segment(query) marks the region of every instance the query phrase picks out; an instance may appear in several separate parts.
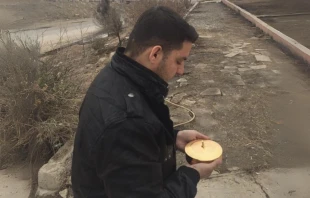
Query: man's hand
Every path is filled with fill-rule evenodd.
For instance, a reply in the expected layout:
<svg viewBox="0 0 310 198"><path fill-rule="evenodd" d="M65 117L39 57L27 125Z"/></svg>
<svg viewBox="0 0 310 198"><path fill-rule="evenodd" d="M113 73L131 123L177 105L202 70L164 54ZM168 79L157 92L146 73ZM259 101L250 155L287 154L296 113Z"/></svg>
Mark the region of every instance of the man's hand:
<svg viewBox="0 0 310 198"><path fill-rule="evenodd" d="M177 135L176 142L176 147L179 151L184 152L186 144L194 140L199 139L203 139L207 140L210 139L209 137L198 132L194 130L182 130L184 131L179 131Z"/></svg>
<svg viewBox="0 0 310 198"><path fill-rule="evenodd" d="M191 165L188 165L188 167L190 167L198 171L201 179L205 179L209 178L215 168L222 164L222 157L221 157L210 163L199 163Z"/></svg>

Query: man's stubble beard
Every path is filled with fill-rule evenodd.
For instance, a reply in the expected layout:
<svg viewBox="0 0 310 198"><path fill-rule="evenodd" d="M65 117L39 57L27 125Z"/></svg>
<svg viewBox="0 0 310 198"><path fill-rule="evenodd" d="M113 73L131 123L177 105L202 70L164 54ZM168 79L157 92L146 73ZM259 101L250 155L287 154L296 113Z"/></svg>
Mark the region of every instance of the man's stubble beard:
<svg viewBox="0 0 310 198"><path fill-rule="evenodd" d="M156 74L165 81L168 82L169 74L168 76L167 69L168 65L166 64L167 60L165 57L164 57L156 71Z"/></svg>

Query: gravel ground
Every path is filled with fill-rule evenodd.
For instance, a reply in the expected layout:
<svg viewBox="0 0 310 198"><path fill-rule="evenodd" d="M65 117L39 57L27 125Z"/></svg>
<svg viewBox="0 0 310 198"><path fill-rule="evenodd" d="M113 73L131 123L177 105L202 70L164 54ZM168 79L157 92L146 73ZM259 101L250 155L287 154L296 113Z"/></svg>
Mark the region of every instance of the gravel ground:
<svg viewBox="0 0 310 198"><path fill-rule="evenodd" d="M180 98L179 93L186 93L180 103L191 108L195 112L197 117L194 122L180 127L197 129L221 143L224 149L224 163L219 171L225 172L231 167L237 167L250 171L272 167L287 167L307 164L310 160L304 158L305 154L309 155L309 147L306 143L309 139L309 113L310 107L308 102L310 98L309 85L305 66L289 56L284 54L270 38L266 36L237 14L220 3L201 3L189 17L189 22L195 26L201 36L193 49L191 56L186 67L186 74L180 78L186 78L186 83L179 83L177 77L171 84L170 98ZM178 123L189 119L188 112L171 107L173 119ZM208 88L216 88L221 91L221 95L210 95ZM179 164L184 163L184 156L179 153ZM269 62L257 61L263 58Z"/></svg>

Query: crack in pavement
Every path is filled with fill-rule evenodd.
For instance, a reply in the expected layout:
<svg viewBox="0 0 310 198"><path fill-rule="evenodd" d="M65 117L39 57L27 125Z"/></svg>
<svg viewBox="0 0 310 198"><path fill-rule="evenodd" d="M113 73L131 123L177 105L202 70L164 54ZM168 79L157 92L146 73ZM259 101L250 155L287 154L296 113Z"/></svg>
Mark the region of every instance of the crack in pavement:
<svg viewBox="0 0 310 198"><path fill-rule="evenodd" d="M266 198L270 198L270 197L266 191L265 190L263 186L261 186L263 185L259 183L256 179L254 175L253 174L251 175L254 180L254 181L261 189L265 195Z"/></svg>

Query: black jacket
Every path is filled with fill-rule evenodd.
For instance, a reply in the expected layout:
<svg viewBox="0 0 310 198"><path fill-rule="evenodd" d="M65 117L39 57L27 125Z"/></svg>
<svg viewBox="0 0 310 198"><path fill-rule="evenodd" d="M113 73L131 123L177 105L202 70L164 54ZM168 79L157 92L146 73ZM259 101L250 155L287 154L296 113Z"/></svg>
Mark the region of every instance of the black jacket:
<svg viewBox="0 0 310 198"><path fill-rule="evenodd" d="M173 129L173 124L170 119L169 110L164 103L168 90L168 85L154 73L123 54L125 48L119 48L108 65L101 71L92 83L86 95L80 110L80 118L75 140L72 167L72 184L75 198L151 198L155 197L162 198L193 198L196 194L196 186L199 180L199 173L195 170L185 166L176 169L176 160L175 145L176 133Z"/></svg>

